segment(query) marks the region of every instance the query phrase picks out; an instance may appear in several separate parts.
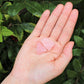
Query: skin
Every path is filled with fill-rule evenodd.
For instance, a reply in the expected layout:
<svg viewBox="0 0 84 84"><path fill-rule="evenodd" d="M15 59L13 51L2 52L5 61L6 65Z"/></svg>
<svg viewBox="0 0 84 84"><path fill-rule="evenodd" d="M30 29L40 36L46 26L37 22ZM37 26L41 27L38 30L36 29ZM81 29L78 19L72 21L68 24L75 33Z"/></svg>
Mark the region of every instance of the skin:
<svg viewBox="0 0 84 84"><path fill-rule="evenodd" d="M60 75L65 69L68 64L72 58L72 49L74 45L74 42L72 41L70 41L70 39L74 30L75 25L77 21L78 15L78 11L77 9L73 9L72 10L73 6L71 2L67 2L65 5L59 4L54 10L50 16L50 10L45 10L37 24L30 36L26 39L17 56L15 62L14 66L11 72L2 83L3 84L43 84Z"/></svg>

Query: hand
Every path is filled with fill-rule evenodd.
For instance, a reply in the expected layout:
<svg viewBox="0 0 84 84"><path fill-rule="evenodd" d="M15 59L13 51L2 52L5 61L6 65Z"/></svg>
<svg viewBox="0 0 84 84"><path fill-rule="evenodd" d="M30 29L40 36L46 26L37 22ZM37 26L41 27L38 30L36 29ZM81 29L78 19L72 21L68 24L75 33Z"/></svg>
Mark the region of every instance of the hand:
<svg viewBox="0 0 84 84"><path fill-rule="evenodd" d="M78 16L78 11L79 10L75 9L72 10L73 5L71 4L73 3L67 2L65 5L59 4L54 10L51 15L49 10L44 11L44 12L41 17L32 33L31 34L25 41L17 56L12 72L9 74L13 77L17 80L17 79L21 81L18 82L22 82L19 84L42 84L47 82L61 74L64 70L72 58L72 50L74 43L73 41L70 41L70 39L72 35L74 29ZM21 83L24 81L25 81L25 83Z"/></svg>

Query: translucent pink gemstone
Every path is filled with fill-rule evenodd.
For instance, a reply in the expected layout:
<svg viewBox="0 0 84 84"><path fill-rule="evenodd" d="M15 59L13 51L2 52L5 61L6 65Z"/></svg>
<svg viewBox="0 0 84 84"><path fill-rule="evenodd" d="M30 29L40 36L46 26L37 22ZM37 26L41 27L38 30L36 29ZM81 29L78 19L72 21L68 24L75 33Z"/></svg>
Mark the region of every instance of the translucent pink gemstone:
<svg viewBox="0 0 84 84"><path fill-rule="evenodd" d="M51 49L55 44L53 41L48 38L45 38L41 40L42 43L47 50L51 50Z"/></svg>
<svg viewBox="0 0 84 84"><path fill-rule="evenodd" d="M48 50L39 42L38 41L37 48L37 53L40 54L46 52Z"/></svg>

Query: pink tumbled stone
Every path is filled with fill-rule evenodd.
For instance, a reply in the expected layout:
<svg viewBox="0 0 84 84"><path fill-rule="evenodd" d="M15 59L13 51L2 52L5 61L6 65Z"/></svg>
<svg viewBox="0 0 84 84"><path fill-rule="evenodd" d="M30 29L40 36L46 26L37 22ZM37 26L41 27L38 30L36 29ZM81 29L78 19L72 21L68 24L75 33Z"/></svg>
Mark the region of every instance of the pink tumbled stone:
<svg viewBox="0 0 84 84"><path fill-rule="evenodd" d="M41 40L42 43L47 50L51 50L51 49L55 44L53 41L48 38L45 38Z"/></svg>
<svg viewBox="0 0 84 84"><path fill-rule="evenodd" d="M37 48L37 53L40 54L46 52L48 50L39 42L38 41Z"/></svg>

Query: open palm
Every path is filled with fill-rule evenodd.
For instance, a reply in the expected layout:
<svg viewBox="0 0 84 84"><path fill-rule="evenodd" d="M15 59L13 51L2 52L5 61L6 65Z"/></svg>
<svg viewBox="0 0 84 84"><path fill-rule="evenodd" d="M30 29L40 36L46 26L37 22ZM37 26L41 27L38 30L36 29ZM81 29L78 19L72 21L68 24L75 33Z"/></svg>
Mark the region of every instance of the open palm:
<svg viewBox="0 0 84 84"><path fill-rule="evenodd" d="M26 83L24 84L42 84L47 82L53 78L56 77L62 73L70 61L72 57L72 50L74 43L75 42L71 42L70 39L72 35L74 29L78 16L78 11L79 10L75 9L72 10L73 4L69 2L65 4L65 6L61 4L58 5L54 10L51 15L49 10L44 11L44 12L41 17L32 33L31 34L25 41L17 56L14 66L14 67L11 74L16 78L21 79L25 79L26 81Z"/></svg>

